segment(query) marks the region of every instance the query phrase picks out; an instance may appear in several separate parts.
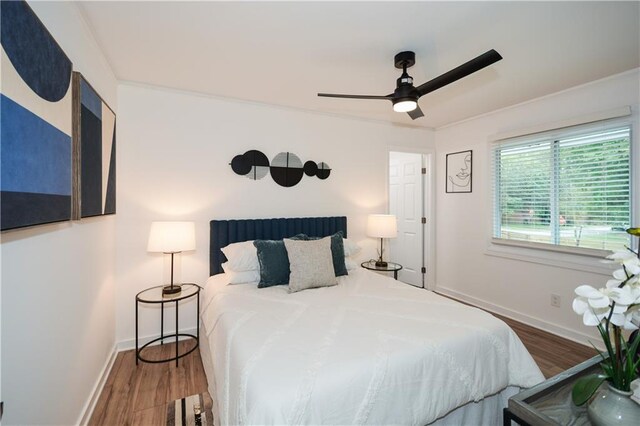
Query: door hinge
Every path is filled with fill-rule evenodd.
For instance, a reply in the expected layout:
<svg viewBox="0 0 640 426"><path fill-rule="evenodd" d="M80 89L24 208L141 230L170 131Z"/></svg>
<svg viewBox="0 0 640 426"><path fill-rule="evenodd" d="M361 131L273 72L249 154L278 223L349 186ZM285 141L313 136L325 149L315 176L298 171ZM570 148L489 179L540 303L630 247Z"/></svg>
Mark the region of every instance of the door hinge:
<svg viewBox="0 0 640 426"><path fill-rule="evenodd" d="M421 222L422 224L426 224L426 217L422 217Z"/></svg>
<svg viewBox="0 0 640 426"><path fill-rule="evenodd" d="M421 270L422 274L426 274L426 267L422 267Z"/></svg>
<svg viewBox="0 0 640 426"><path fill-rule="evenodd" d="M421 173L424 175L426 175L427 169L423 167L421 170Z"/></svg>

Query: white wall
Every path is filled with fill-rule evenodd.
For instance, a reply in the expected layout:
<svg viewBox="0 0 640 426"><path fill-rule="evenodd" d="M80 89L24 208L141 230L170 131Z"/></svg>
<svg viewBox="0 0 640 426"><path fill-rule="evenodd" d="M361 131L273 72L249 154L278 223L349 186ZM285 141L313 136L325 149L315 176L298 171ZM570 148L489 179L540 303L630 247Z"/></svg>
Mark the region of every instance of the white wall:
<svg viewBox="0 0 640 426"><path fill-rule="evenodd" d="M581 318L574 314L571 308L574 288L583 283L600 287L607 281L606 272L596 273L601 267L598 259L567 255L553 254L551 260L566 265L573 262L572 269L489 255L491 231L491 201L489 141L493 135L571 119L630 105L635 119L633 144L637 161L640 146L638 137L639 71L635 70L523 104L505 109L437 130L435 135L438 167L437 180L437 286L438 290L579 341L586 342L585 335L593 331L582 325ZM445 194L445 153L473 149L473 192L469 194ZM550 293L561 295L562 305L559 309L550 306ZM524 250L512 249L508 251L517 256L533 254L539 256L544 254ZM635 173L636 195L640 186L640 173Z"/></svg>
<svg viewBox="0 0 640 426"><path fill-rule="evenodd" d="M79 421L94 387L114 348L115 328L114 284L115 252L115 216L41 226L2 233L2 314L2 397L5 402L3 424L73 424ZM110 106L115 109L117 101L117 82L100 53L75 5L71 3L29 2L33 9L72 61L75 69L83 73Z"/></svg>
<svg viewBox="0 0 640 426"><path fill-rule="evenodd" d="M370 245L369 256L374 256L375 241L364 236L366 214L387 210L387 146L433 147L433 132L375 122L342 118L268 106L220 99L133 85L121 85L119 89L118 205L117 226L117 340L130 347L134 335L134 297L137 292L147 287L160 284L163 279L163 255L147 253L146 247L150 223L155 220L192 220L196 221L197 251L182 255L184 281L204 284L208 274L209 220L216 218L254 218L341 215L348 215L349 237ZM325 161L332 169L330 177L323 181L305 176L299 184L290 188L279 187L269 176L256 182L234 174L229 165L233 157L250 149L262 150L271 160L278 152L291 151L303 160ZM159 313L151 308L141 310L140 336L159 335ZM181 309L181 328L195 327L195 307L192 302L186 309ZM172 317L170 313L166 326L171 330Z"/></svg>

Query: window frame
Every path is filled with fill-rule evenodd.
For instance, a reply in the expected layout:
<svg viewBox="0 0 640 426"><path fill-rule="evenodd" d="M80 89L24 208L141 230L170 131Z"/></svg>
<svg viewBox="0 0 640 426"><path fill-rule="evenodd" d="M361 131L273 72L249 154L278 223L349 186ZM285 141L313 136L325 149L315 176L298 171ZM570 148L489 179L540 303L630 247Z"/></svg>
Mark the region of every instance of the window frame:
<svg viewBox="0 0 640 426"><path fill-rule="evenodd" d="M498 168L501 144L510 143L517 144L538 141L547 141L550 145L550 149L557 150L559 146L558 140L569 137L577 133L582 133L592 128L595 132L598 128L605 129L628 127L629 131L629 194L630 198L629 213L631 226L640 226L638 215L640 208L637 204L640 200L636 183L640 171L636 171L640 164L634 130L636 123L628 107L622 110L628 114L617 114L613 117L604 115L598 119L588 120L581 122L573 120L563 125L538 129L518 134L514 133L490 138L488 146L489 171L488 176L489 190L491 198L489 217L491 222L490 237L490 247L485 254L522 260L520 255L509 254L509 250L496 249L496 246L509 246L527 253L533 253L534 263L538 256L535 251L542 251L601 258L611 253L611 250L559 245L559 222L556 216L558 205L558 181L559 169L556 162L557 155L552 155L554 162L551 172L550 197L551 218L550 225L552 243L534 242L503 238L499 237L502 224L501 215L497 214L500 210L500 187L499 183L500 175ZM630 242L633 249L638 249L638 239L632 238ZM546 254L539 258L545 261L550 260ZM603 268L596 268L595 272L600 272Z"/></svg>

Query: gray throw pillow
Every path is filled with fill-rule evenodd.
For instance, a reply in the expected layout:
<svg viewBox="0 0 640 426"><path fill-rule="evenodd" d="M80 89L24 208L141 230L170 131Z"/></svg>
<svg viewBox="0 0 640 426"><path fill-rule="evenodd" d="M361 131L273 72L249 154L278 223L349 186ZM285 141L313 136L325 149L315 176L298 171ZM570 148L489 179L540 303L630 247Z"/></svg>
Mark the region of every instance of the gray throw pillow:
<svg viewBox="0 0 640 426"><path fill-rule="evenodd" d="M345 259L345 252L343 240L343 231L339 231L331 236L331 248L333 259L334 271L336 277L348 275ZM317 240L321 237L311 237L304 234L299 234L291 239L308 240Z"/></svg>
<svg viewBox="0 0 640 426"><path fill-rule="evenodd" d="M284 243L287 251L290 266L289 287L289 292L295 292L311 288L332 286L337 284L333 264L333 260L331 248L331 237L327 237L319 240L305 241L299 241L288 239L284 239Z"/></svg>

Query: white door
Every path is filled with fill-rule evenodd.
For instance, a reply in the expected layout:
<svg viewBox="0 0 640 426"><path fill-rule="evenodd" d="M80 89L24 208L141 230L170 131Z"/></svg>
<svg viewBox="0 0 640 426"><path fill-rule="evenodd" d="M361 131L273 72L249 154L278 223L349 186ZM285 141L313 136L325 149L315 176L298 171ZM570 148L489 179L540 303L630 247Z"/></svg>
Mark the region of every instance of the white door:
<svg viewBox="0 0 640 426"><path fill-rule="evenodd" d="M389 180L390 214L397 215L398 233L397 238L388 240L390 254L388 260L401 264L403 268L398 275L399 280L418 287L424 287L422 268L424 256L423 251L423 226L422 222L423 212L423 179L422 175L423 161L423 154L396 152L390 152L389 169Z"/></svg>

